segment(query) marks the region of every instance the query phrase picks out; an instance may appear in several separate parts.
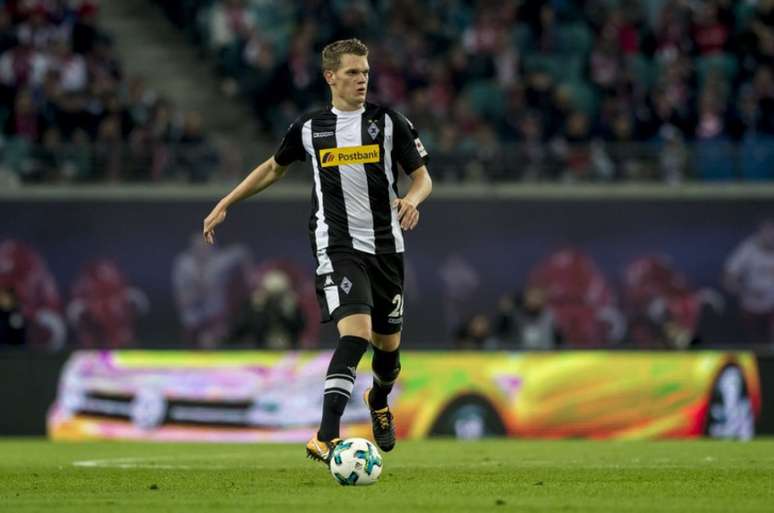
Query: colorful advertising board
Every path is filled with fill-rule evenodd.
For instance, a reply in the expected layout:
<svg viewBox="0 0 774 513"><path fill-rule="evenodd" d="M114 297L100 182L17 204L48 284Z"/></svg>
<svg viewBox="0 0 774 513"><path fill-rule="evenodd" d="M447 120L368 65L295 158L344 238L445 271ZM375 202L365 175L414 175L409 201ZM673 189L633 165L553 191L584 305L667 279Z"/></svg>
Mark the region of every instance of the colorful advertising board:
<svg viewBox="0 0 774 513"><path fill-rule="evenodd" d="M552 353L406 352L401 355L403 370L390 398L399 438L446 436L471 439L485 437L632 439L693 437L752 438L761 409L761 391L756 358L750 353L705 351L701 352L556 352ZM48 435L55 440L114 439L173 441L269 442L305 442L317 428L321 410L323 381L331 352L250 352L81 351L73 353L62 372L57 398L48 415ZM343 419L343 436L370 436L370 418L361 396L371 383L370 360L361 361L353 395Z"/></svg>

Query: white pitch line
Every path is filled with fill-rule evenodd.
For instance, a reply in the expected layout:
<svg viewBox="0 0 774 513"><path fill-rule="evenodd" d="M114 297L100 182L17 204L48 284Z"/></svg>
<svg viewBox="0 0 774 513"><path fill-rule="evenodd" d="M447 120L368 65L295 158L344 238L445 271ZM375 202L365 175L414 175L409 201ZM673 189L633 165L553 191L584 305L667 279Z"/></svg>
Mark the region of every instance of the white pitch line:
<svg viewBox="0 0 774 513"><path fill-rule="evenodd" d="M216 470L222 470L230 467L222 465L206 465L196 466L173 463L154 463L155 461L164 460L187 459L183 456L168 456L164 457L130 457L73 461L72 465L77 467L96 468L142 469L172 469L189 470L193 469ZM229 458L241 455L233 454L222 454L218 455L208 455L207 458Z"/></svg>

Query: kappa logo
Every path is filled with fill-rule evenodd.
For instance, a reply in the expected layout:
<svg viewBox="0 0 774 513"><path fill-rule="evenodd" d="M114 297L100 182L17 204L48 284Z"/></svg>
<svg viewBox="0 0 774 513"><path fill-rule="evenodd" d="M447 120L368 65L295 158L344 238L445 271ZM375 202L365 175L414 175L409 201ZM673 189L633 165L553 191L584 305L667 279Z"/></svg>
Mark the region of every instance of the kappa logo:
<svg viewBox="0 0 774 513"><path fill-rule="evenodd" d="M318 152L322 168L344 165L371 163L379 163L381 155L380 146L377 144L349 147L322 149Z"/></svg>
<svg viewBox="0 0 774 513"><path fill-rule="evenodd" d="M329 274L326 278L324 285L324 287L333 286L335 286L335 284L333 281L331 276Z"/></svg>

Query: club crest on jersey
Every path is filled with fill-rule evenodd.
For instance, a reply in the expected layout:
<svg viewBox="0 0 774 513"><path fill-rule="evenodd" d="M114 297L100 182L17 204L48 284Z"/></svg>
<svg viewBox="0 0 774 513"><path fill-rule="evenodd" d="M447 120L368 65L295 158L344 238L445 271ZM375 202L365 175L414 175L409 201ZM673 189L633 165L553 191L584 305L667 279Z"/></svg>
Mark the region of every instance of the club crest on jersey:
<svg viewBox="0 0 774 513"><path fill-rule="evenodd" d="M378 127L372 120L367 131L370 136L371 136L372 140L376 140L377 137L380 131Z"/></svg>
<svg viewBox="0 0 774 513"><path fill-rule="evenodd" d="M320 163L322 168L344 165L371 163L376 163L380 161L380 146L376 144L360 146L336 148L322 149L319 152Z"/></svg>

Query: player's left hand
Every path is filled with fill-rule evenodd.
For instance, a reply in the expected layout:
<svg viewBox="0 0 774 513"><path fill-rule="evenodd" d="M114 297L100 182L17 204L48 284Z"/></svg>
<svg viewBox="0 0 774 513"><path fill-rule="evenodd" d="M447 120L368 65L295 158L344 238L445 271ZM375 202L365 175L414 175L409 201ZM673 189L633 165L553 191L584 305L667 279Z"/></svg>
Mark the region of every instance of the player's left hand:
<svg viewBox="0 0 774 513"><path fill-rule="evenodd" d="M416 205L410 201L404 198L397 198L394 202L393 206L398 209L398 217L401 227L404 231L412 230L418 224L419 216L419 212Z"/></svg>

